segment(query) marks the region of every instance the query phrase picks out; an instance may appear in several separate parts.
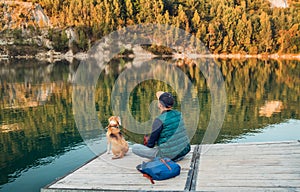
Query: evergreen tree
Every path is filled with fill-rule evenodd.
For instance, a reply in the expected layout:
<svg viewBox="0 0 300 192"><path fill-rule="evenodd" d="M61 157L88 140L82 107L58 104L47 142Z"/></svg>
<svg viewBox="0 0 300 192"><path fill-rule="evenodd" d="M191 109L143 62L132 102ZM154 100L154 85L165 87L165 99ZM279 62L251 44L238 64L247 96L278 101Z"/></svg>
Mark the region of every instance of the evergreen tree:
<svg viewBox="0 0 300 192"><path fill-rule="evenodd" d="M126 14L126 24L130 25L134 24L134 14L133 5L131 1L132 0L125 0Z"/></svg>
<svg viewBox="0 0 300 192"><path fill-rule="evenodd" d="M270 19L268 15L264 12L263 11L260 17L261 29L259 33L260 39L259 50L266 53L270 53L272 51L273 41L273 33L272 31Z"/></svg>
<svg viewBox="0 0 300 192"><path fill-rule="evenodd" d="M200 17L197 10L195 10L192 20L192 32L195 32L193 33L197 32L197 30L200 26Z"/></svg>

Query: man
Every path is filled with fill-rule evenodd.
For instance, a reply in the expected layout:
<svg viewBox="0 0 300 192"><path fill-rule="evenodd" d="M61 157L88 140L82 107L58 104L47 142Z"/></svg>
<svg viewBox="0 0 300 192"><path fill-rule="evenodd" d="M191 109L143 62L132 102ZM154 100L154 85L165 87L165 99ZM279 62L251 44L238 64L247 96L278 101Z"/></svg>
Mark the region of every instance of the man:
<svg viewBox="0 0 300 192"><path fill-rule="evenodd" d="M175 161L181 160L191 150L190 145L182 117L182 114L178 111L172 109L174 102L174 97L169 93L160 91L155 94L159 100L158 105L161 113L154 121L152 125L152 131L150 136L148 140L145 145L139 144L134 144L132 148L133 153L139 156L147 158L152 159L156 157L167 157Z"/></svg>

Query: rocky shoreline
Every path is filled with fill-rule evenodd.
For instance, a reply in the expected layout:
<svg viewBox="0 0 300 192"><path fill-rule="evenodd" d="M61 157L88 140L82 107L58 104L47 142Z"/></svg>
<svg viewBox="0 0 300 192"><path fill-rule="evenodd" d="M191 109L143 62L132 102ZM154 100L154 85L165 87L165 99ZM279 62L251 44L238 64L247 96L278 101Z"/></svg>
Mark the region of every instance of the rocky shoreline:
<svg viewBox="0 0 300 192"><path fill-rule="evenodd" d="M0 62L1 60L18 59L37 59L37 60L53 62L62 60L66 60L72 62L73 59L84 60L87 56L87 54L86 53L82 53L80 52L76 54L73 54L72 51L68 51L67 53L57 52L53 50L51 50L44 52L40 52L34 55L29 54L21 55L16 55L0 54Z"/></svg>
<svg viewBox="0 0 300 192"><path fill-rule="evenodd" d="M225 59L252 59L250 58L257 59L267 59L286 60L300 60L300 54L175 54L174 58L187 58L187 57L192 59L195 58L206 58Z"/></svg>
<svg viewBox="0 0 300 192"><path fill-rule="evenodd" d="M265 59L286 60L300 60L300 54L258 54L254 55L246 54L179 54L175 53L171 55L154 55L151 53L148 54L152 57L172 57L176 59L183 59L187 58L194 59L203 58L226 59ZM0 54L0 61L2 60L17 59L35 59L45 61L53 62L61 60L66 60L70 62L74 59L80 60L84 60L88 57L87 53L79 52L75 54L74 55L72 51L71 50L65 53L59 52L57 52L53 50L48 50L50 51L39 52L34 55L24 54L26 55L16 55ZM128 56L129 57L133 58L137 56L139 54L134 53Z"/></svg>

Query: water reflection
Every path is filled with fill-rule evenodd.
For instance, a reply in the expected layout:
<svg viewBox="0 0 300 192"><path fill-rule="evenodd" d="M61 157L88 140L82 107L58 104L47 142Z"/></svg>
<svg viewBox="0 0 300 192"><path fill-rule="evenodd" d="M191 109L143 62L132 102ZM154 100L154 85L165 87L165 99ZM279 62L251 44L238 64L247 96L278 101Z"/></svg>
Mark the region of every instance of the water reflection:
<svg viewBox="0 0 300 192"><path fill-rule="evenodd" d="M13 131L17 131L22 130L20 129L24 126L17 124L19 123L14 123L12 124L3 125L0 127L0 131L3 133L7 133Z"/></svg>
<svg viewBox="0 0 300 192"><path fill-rule="evenodd" d="M256 142L264 142L268 141L272 142L277 141L291 141L300 138L300 129L299 131L300 120L292 119L291 119L275 124L268 125L262 129L258 129L254 130L251 132L246 132L243 134L233 139L229 141L235 143Z"/></svg>
<svg viewBox="0 0 300 192"><path fill-rule="evenodd" d="M40 161L40 159L54 157L64 152L69 148L82 141L77 131L72 115L71 100L69 92L71 85L68 79L72 75L69 63L39 63L33 60L20 60L9 65L0 64L0 153L0 185L6 183L11 182L26 170L37 165L44 165L46 161Z"/></svg>
<svg viewBox="0 0 300 192"><path fill-rule="evenodd" d="M78 132L73 116L72 103L72 81L79 62L71 64L66 62L48 63L41 63L31 60L25 61L19 60L10 64L0 63L0 185L14 181L14 177L19 177L23 170L36 166L43 166L52 162L60 155L64 154L73 147L82 142L82 138ZM252 59L250 60L216 60L217 64L221 69L226 86L227 100L227 109L222 129L216 142L230 142L248 133L258 132L271 125L285 126L294 127L293 131L285 130L288 135L297 137L294 131L299 132L300 107L300 63L296 61L258 60ZM184 72L193 84L189 91L193 98L198 98L199 105L190 106L191 111L197 107L200 111L198 127L193 135L192 144L200 144L210 119L211 107L211 100L210 89L207 85L210 80L205 77L194 62L179 60L170 60L167 62L174 62L176 67ZM119 59L109 63L99 77L97 86L89 91L94 92L95 105L98 117L102 125L106 125L108 117L112 115L111 96L116 78L130 66L132 79L136 76L135 71L141 66L137 66L130 60ZM160 90L166 90L172 92L177 100L176 108L181 109L180 97L174 88L154 78L138 84L129 94L128 106L135 120L142 122L148 121L151 117L151 112L155 112L155 91ZM142 142L142 135L131 130L124 128L125 138L132 143L137 142ZM169 79L182 84L187 83L175 75L175 79ZM89 119L88 115L83 114L82 124ZM65 170L57 170L57 175L63 175ZM145 132L150 131L150 127L144 127ZM86 94L86 99L90 99L90 94ZM187 123L194 121L191 117ZM209 63L203 59L202 63ZM92 129L90 134L95 134ZM292 118L296 121L288 121ZM49 183L45 179L44 184ZM126 86L127 81L122 84Z"/></svg>
<svg viewBox="0 0 300 192"><path fill-rule="evenodd" d="M270 117L275 113L280 113L283 108L283 106L282 101L267 101L261 108L260 106L259 115L261 116Z"/></svg>

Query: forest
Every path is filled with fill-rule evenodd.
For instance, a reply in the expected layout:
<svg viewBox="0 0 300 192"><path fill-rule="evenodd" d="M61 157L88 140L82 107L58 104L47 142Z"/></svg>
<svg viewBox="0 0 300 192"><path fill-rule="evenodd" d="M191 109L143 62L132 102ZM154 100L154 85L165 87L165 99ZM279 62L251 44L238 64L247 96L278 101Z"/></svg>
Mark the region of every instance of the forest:
<svg viewBox="0 0 300 192"><path fill-rule="evenodd" d="M272 7L269 1L265 0L168 0L155 0L151 1L143 0L26 0L22 0L27 2L38 3L43 9L45 13L49 18L51 23L51 27L42 25L38 23L31 23L25 27L37 30L48 30L48 38L55 43L54 49L58 51L65 51L69 48L67 42L66 29L71 28L75 30L78 37L72 44L74 51L86 51L92 46L94 42L113 31L130 25L139 24L155 23L172 25L185 30L201 40L211 53L217 54L226 53L255 54L298 54L300 51L300 13L299 15L300 3L298 0L289 0L287 8ZM21 20L30 20L30 17L20 13ZM8 9L3 2L0 6L3 13ZM0 29L4 34L3 29L4 23L1 24ZM4 17L5 14L0 14L0 19Z"/></svg>

